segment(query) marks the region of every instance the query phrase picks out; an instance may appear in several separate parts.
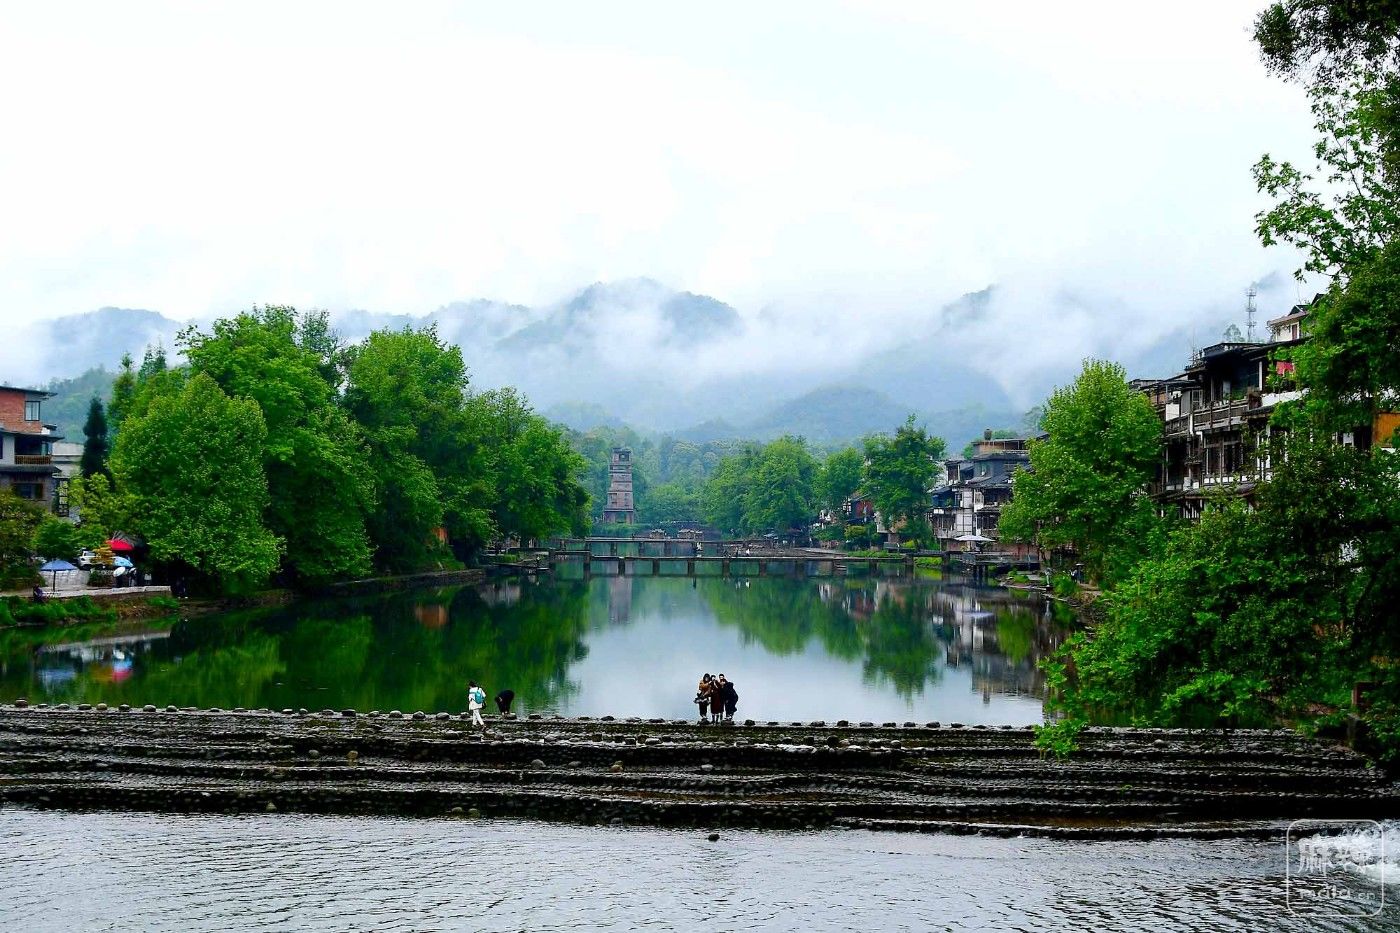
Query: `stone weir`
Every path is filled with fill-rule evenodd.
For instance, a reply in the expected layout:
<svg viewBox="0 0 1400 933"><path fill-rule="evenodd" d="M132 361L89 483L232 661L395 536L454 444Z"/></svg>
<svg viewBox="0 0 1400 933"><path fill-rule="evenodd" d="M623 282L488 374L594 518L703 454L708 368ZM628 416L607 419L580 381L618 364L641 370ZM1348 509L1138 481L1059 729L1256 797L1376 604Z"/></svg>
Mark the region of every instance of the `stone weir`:
<svg viewBox="0 0 1400 933"><path fill-rule="evenodd" d="M173 707L31 706L22 702L0 708L0 805L200 812L293 812L450 817L526 817L592 823L703 827L852 828L1096 838L1204 837L1278 834L1297 818L1384 818L1400 816L1400 792L1356 754L1284 731L1086 730L1069 761L1042 758L1028 728L965 727L959 724L841 722L705 724L654 719L491 719L483 733L450 714L177 709Z"/></svg>

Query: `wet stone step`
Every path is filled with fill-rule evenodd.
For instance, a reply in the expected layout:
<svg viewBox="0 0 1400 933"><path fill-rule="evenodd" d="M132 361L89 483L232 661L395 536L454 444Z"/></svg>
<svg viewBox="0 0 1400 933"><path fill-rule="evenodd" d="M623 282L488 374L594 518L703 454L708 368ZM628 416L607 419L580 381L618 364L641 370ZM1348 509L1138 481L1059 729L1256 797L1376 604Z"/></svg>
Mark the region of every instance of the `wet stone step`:
<svg viewBox="0 0 1400 933"><path fill-rule="evenodd" d="M1022 730L924 728L831 728L814 723L784 727L701 729L670 723L547 720L495 723L483 734L429 713L421 721L310 713L56 711L0 708L0 802L49 807L90 807L227 812L345 812L447 817L475 810L485 815L668 825L830 826L839 820L902 822L924 826L1072 822L1076 831L1100 827L1117 832L1164 826L1246 825L1250 821L1317 815L1396 815L1395 791L1357 756L1294 736L1264 733L1203 734L1144 730L1092 731L1084 753L1064 762L1042 759Z"/></svg>

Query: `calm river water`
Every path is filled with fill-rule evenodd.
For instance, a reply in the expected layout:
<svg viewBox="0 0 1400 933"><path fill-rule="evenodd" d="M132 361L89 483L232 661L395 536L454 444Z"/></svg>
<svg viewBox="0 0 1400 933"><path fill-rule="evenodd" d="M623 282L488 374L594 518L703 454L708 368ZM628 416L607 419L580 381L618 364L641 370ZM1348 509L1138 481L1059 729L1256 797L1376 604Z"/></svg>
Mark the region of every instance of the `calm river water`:
<svg viewBox="0 0 1400 933"><path fill-rule="evenodd" d="M738 685L740 718L951 721L1021 725L1040 722L1043 682L1036 664L1065 634L1046 603L1001 590L933 580L601 577L588 580L500 583L359 600L319 602L145 626L138 631L99 627L0 632L0 700L25 696L32 702L93 702L219 707L453 711L464 708L466 680L480 680L489 692L514 689L519 713L689 717L699 674L723 672Z"/></svg>
<svg viewBox="0 0 1400 933"><path fill-rule="evenodd" d="M210 816L38 812L0 809L0 930L47 931L410 930L1017 931L1354 931L1400 929L1400 910L1387 904L1376 917L1354 917L1355 902L1341 901L1297 915L1288 910L1282 841L1051 842L1045 840L875 834L862 831L806 833L732 831L710 844L702 832L620 828L601 829L527 822L413 820L282 815ZM1379 887L1367 878L1345 876L1338 881L1364 897L1379 898Z"/></svg>

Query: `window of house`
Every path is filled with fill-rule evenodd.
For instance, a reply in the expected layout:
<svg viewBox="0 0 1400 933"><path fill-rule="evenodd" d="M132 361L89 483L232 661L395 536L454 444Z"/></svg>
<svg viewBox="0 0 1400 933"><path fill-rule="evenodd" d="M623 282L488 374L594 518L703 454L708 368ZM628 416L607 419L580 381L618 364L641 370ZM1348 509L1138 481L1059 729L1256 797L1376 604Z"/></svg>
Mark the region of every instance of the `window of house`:
<svg viewBox="0 0 1400 933"><path fill-rule="evenodd" d="M40 421L40 402L36 400L25 402L25 412L24 419L27 421Z"/></svg>
<svg viewBox="0 0 1400 933"><path fill-rule="evenodd" d="M17 496L22 499L33 500L41 499L43 495L43 485L40 483L15 483L12 488Z"/></svg>

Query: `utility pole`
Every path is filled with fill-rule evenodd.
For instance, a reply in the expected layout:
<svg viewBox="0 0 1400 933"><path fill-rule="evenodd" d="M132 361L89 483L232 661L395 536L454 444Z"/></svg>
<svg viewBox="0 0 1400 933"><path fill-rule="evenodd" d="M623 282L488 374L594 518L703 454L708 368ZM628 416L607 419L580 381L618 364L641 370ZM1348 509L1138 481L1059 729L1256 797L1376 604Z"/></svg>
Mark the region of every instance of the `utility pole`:
<svg viewBox="0 0 1400 933"><path fill-rule="evenodd" d="M1246 340L1249 343L1255 343L1255 316L1257 312L1256 304L1257 288L1252 284L1247 291L1247 298L1246 315L1247 319Z"/></svg>

